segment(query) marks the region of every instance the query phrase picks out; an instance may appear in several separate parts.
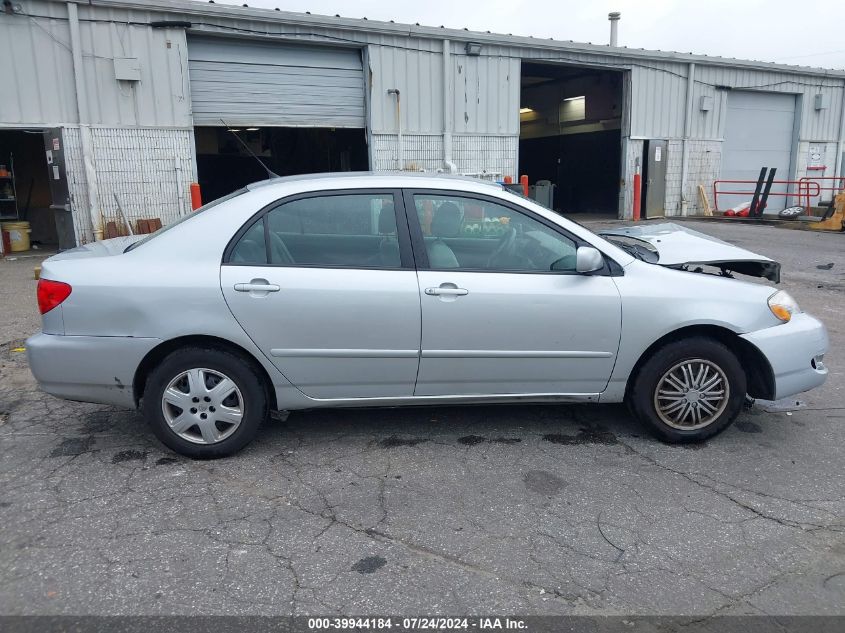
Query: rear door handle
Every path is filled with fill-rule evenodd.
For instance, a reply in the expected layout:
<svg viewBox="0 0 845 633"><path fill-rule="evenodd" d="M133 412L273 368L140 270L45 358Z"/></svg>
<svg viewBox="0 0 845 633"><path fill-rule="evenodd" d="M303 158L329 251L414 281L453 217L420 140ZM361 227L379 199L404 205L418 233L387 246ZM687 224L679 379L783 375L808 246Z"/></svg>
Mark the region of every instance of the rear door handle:
<svg viewBox="0 0 845 633"><path fill-rule="evenodd" d="M447 287L430 287L425 289L425 294L433 296L463 296L469 293L468 289Z"/></svg>
<svg viewBox="0 0 845 633"><path fill-rule="evenodd" d="M278 285L266 283L236 283L233 288L239 292L276 292L280 291L280 286Z"/></svg>

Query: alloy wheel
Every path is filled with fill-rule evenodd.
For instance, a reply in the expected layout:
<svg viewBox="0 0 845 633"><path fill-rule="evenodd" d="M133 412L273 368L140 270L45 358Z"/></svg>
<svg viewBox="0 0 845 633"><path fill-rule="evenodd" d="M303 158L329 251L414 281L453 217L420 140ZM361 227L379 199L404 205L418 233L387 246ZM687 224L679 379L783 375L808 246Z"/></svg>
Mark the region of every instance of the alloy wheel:
<svg viewBox="0 0 845 633"><path fill-rule="evenodd" d="M665 372L658 382L654 395L654 407L661 420L670 427L681 430L695 430L703 428L715 422L726 409L730 395L730 386L724 371L713 362L699 358L682 360Z"/></svg>

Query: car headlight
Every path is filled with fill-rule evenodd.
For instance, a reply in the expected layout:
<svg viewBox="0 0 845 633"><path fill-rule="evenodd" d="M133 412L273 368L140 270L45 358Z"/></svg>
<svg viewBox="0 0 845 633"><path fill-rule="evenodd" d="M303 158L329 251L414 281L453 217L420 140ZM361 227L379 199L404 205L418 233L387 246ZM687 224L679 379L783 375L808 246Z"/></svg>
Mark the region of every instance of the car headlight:
<svg viewBox="0 0 845 633"><path fill-rule="evenodd" d="M768 298L768 306L772 313L780 320L784 322L789 322L794 314L800 313L801 310L796 300L785 291L782 290L775 293Z"/></svg>

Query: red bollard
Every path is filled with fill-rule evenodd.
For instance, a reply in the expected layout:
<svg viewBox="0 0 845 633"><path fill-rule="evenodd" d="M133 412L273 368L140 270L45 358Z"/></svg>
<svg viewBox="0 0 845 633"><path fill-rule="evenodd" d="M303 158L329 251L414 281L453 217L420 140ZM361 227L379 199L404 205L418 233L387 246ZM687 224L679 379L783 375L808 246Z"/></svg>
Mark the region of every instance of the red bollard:
<svg viewBox="0 0 845 633"><path fill-rule="evenodd" d="M202 206L202 202L200 186L198 183L191 183L190 186L191 206L194 211Z"/></svg>
<svg viewBox="0 0 845 633"><path fill-rule="evenodd" d="M638 222L641 218L641 176L638 172L633 177L633 220Z"/></svg>
<svg viewBox="0 0 845 633"><path fill-rule="evenodd" d="M529 190L529 185L528 176L523 174L520 178L520 184L522 185L523 191L523 195L528 198Z"/></svg>
<svg viewBox="0 0 845 633"><path fill-rule="evenodd" d="M504 184L511 184L513 183L513 179L512 176L504 176Z"/></svg>

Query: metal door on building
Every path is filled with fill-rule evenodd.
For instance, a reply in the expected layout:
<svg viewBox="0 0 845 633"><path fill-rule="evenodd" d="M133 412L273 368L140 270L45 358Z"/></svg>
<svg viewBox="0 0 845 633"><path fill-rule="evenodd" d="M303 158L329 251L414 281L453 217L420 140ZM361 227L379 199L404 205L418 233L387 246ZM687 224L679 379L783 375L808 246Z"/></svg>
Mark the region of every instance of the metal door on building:
<svg viewBox="0 0 845 633"><path fill-rule="evenodd" d="M43 131L43 135L47 170L51 196L51 209L54 217L58 241L58 250L62 251L74 248L76 244L76 238L66 166L65 141L62 128L48 128Z"/></svg>
<svg viewBox="0 0 845 633"><path fill-rule="evenodd" d="M208 37L190 37L188 41L188 61L194 125L220 126L222 120L233 126L289 126L365 128L364 80L361 52L353 48L336 48Z"/></svg>
<svg viewBox="0 0 845 633"><path fill-rule="evenodd" d="M645 148L646 156L644 178L645 190L644 217L649 218L665 216L666 178L667 150L667 140L647 140Z"/></svg>
<svg viewBox="0 0 845 633"><path fill-rule="evenodd" d="M727 100L727 113L722 156L721 179L726 180L752 180L752 184L726 184L725 189L736 191L750 190L749 195L734 196L730 195L720 196L719 208L729 208L749 200L762 167L777 168L776 180L790 180L792 173L793 144L795 136L795 121L796 95L789 94L743 91L730 91ZM782 196L771 196L765 209L770 212L780 210L787 206L787 199ZM787 185L775 185L771 193L785 193Z"/></svg>

